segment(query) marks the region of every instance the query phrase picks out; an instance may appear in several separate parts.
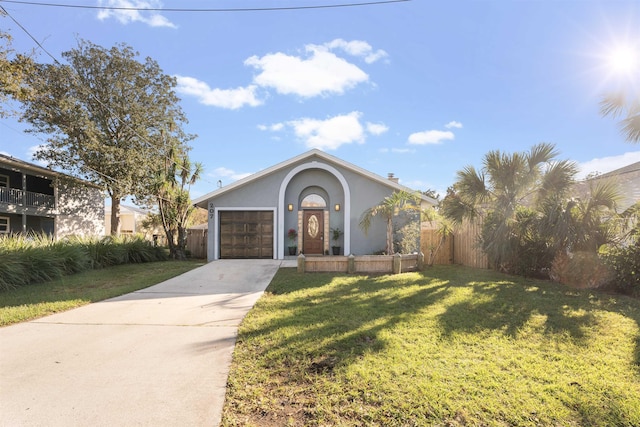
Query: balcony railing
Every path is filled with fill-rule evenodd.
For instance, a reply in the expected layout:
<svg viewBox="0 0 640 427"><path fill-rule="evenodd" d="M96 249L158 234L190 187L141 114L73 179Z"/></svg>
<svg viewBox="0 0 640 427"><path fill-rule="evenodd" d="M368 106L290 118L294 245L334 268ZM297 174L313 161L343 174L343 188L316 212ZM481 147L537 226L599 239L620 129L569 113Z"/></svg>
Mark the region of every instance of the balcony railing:
<svg viewBox="0 0 640 427"><path fill-rule="evenodd" d="M21 190L17 189L0 187L0 203L6 203L20 205L26 207L44 208L55 209L55 196L50 195Z"/></svg>

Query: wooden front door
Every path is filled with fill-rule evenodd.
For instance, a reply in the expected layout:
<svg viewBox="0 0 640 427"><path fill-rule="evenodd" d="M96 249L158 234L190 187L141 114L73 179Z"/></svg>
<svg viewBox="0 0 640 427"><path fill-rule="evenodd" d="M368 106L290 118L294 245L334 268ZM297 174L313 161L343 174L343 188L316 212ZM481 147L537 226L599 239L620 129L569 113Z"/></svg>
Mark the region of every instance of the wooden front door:
<svg viewBox="0 0 640 427"><path fill-rule="evenodd" d="M303 226L304 230L303 239L303 253L306 255L319 254L323 254L324 244L324 212L321 210L305 210L303 217Z"/></svg>

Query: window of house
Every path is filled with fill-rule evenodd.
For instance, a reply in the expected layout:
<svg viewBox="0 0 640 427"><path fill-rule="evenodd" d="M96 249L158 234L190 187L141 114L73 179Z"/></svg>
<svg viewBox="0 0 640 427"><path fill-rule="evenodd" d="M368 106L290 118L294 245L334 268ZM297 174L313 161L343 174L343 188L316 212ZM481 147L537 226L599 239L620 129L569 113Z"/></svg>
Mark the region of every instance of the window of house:
<svg viewBox="0 0 640 427"><path fill-rule="evenodd" d="M8 234L10 231L10 218L8 217L0 217L0 234Z"/></svg>
<svg viewBox="0 0 640 427"><path fill-rule="evenodd" d="M301 205L302 208L322 208L326 207L326 203L325 199L321 196L317 194L309 194L302 200Z"/></svg>
<svg viewBox="0 0 640 427"><path fill-rule="evenodd" d="M5 202L9 201L9 197L7 189L9 188L9 177L5 175L0 174L0 200L1 202Z"/></svg>

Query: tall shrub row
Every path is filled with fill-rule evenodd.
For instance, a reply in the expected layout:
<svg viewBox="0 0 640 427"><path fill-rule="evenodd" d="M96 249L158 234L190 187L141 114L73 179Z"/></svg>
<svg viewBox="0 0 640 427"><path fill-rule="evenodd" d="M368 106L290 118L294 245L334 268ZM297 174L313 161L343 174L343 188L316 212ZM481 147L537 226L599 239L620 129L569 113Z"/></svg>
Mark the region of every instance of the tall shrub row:
<svg viewBox="0 0 640 427"><path fill-rule="evenodd" d="M149 242L139 237L97 237L87 238L73 237L58 241L53 241L46 236L36 235L28 236L14 236L0 238L0 290L6 290L30 284L54 279L67 275L91 269L97 269L122 264L158 261L167 259L167 254L163 249L155 247Z"/></svg>
<svg viewBox="0 0 640 427"><path fill-rule="evenodd" d="M605 263L613 273L612 285L616 291L638 297L640 297L640 238L636 243L625 247L609 248L603 252L602 256Z"/></svg>

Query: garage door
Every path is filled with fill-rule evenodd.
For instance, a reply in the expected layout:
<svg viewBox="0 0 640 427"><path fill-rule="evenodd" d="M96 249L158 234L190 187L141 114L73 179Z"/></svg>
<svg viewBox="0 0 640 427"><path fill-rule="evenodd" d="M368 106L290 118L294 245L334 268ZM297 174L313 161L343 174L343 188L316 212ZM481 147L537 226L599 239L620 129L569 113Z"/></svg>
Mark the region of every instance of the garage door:
<svg viewBox="0 0 640 427"><path fill-rule="evenodd" d="M220 258L273 258L273 211L220 211Z"/></svg>

